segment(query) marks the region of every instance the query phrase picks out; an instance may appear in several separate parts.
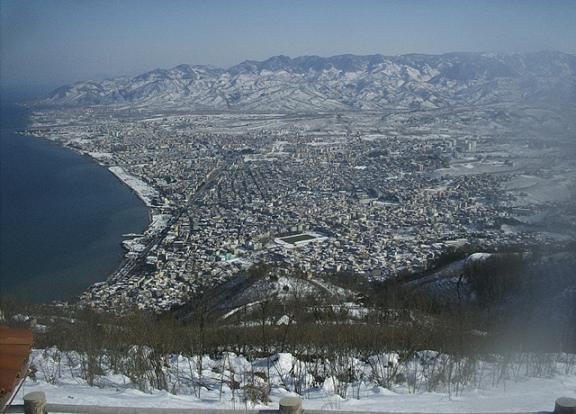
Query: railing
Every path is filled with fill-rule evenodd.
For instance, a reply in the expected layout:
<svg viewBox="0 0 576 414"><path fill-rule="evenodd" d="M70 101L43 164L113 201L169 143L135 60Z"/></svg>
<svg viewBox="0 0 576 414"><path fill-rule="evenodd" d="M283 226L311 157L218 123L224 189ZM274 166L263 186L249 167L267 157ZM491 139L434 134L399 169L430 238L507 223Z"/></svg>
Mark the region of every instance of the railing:
<svg viewBox="0 0 576 414"><path fill-rule="evenodd" d="M9 413L39 414L54 413L108 414L235 414L239 413L256 414L304 414L329 414L362 414L357 411L338 411L304 410L302 406L302 400L297 397L285 397L280 400L278 409L256 410L197 409L175 408L129 407L120 407L85 405L73 405L48 403L44 392L32 392L24 395L24 405L14 405L7 408L4 412ZM553 414L576 414L576 398L558 398L555 402ZM542 412L538 413L513 413L516 414L546 414ZM379 413L383 414L393 414L391 413Z"/></svg>

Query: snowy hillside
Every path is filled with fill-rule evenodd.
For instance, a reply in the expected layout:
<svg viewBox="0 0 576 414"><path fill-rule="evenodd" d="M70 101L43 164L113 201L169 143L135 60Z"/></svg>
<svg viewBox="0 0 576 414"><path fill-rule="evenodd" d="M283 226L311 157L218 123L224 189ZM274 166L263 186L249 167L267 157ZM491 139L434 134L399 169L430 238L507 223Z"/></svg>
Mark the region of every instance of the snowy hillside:
<svg viewBox="0 0 576 414"><path fill-rule="evenodd" d="M107 105L114 104L144 107L170 107L203 110L272 111L373 110L392 107L418 109L511 102L535 103L539 101L576 102L576 56L557 52L540 52L526 54L453 53L441 55L425 55L415 54L396 56L371 55L367 56L343 55L331 57L306 56L294 58L278 56L262 61L246 61L225 70L216 67L180 65L168 70L159 69L131 78L126 77L102 81L80 82L58 88L38 105Z"/></svg>

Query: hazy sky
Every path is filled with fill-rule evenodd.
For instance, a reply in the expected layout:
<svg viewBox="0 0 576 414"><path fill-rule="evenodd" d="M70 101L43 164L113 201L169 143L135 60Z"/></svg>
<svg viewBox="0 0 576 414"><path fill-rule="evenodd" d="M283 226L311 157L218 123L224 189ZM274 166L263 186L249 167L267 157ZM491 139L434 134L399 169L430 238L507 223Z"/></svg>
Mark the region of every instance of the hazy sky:
<svg viewBox="0 0 576 414"><path fill-rule="evenodd" d="M550 49L576 53L576 0L533 0L499 1L465 0L392 1L376 0L241 1L119 0L0 0L1 22L0 30L1 80L3 86L25 84L54 86L73 81L139 73L159 67L171 67L181 63L210 64L227 67L247 59L261 59L280 54L293 56L316 54L325 56L344 53L365 54L440 53L454 51L528 51Z"/></svg>

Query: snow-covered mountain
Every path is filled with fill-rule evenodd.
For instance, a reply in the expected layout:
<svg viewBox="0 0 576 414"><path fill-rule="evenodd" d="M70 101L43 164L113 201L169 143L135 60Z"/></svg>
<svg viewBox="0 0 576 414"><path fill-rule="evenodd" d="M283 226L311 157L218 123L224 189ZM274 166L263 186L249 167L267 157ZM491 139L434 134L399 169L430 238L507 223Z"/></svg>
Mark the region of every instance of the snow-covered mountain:
<svg viewBox="0 0 576 414"><path fill-rule="evenodd" d="M58 88L39 104L45 105L105 105L118 104L145 107L182 107L197 110L284 111L351 110L375 110L385 108L437 108L458 105L470 105L506 102L517 103L531 103L545 101L576 103L576 56L559 52L537 52L522 54L467 53L452 53L440 55L411 54L396 56L371 55L367 56L343 55L330 57L306 56L294 58L276 56L263 61L247 61L226 69L207 66L180 65L170 69L157 69L132 78L125 77L101 81L80 82Z"/></svg>

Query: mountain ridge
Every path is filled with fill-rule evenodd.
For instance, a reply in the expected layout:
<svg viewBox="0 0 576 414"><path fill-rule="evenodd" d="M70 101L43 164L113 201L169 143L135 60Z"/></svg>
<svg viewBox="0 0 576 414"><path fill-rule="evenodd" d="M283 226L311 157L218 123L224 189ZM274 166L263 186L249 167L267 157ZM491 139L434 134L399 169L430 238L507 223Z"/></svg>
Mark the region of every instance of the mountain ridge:
<svg viewBox="0 0 576 414"><path fill-rule="evenodd" d="M386 108L431 109L462 105L488 104L506 102L522 103L552 100L561 103L576 103L576 56L556 51L537 52L508 54L500 53L453 52L439 55L409 54L395 56L346 54L327 57L311 55L292 58L282 55L274 56L262 61L247 60L226 69L213 66L180 64L170 69L155 69L133 77L121 77L99 81L83 81L57 88L45 99L35 102L39 105L58 106L126 105L138 107L188 108L194 110L277 111L283 112L325 110L377 110Z"/></svg>

